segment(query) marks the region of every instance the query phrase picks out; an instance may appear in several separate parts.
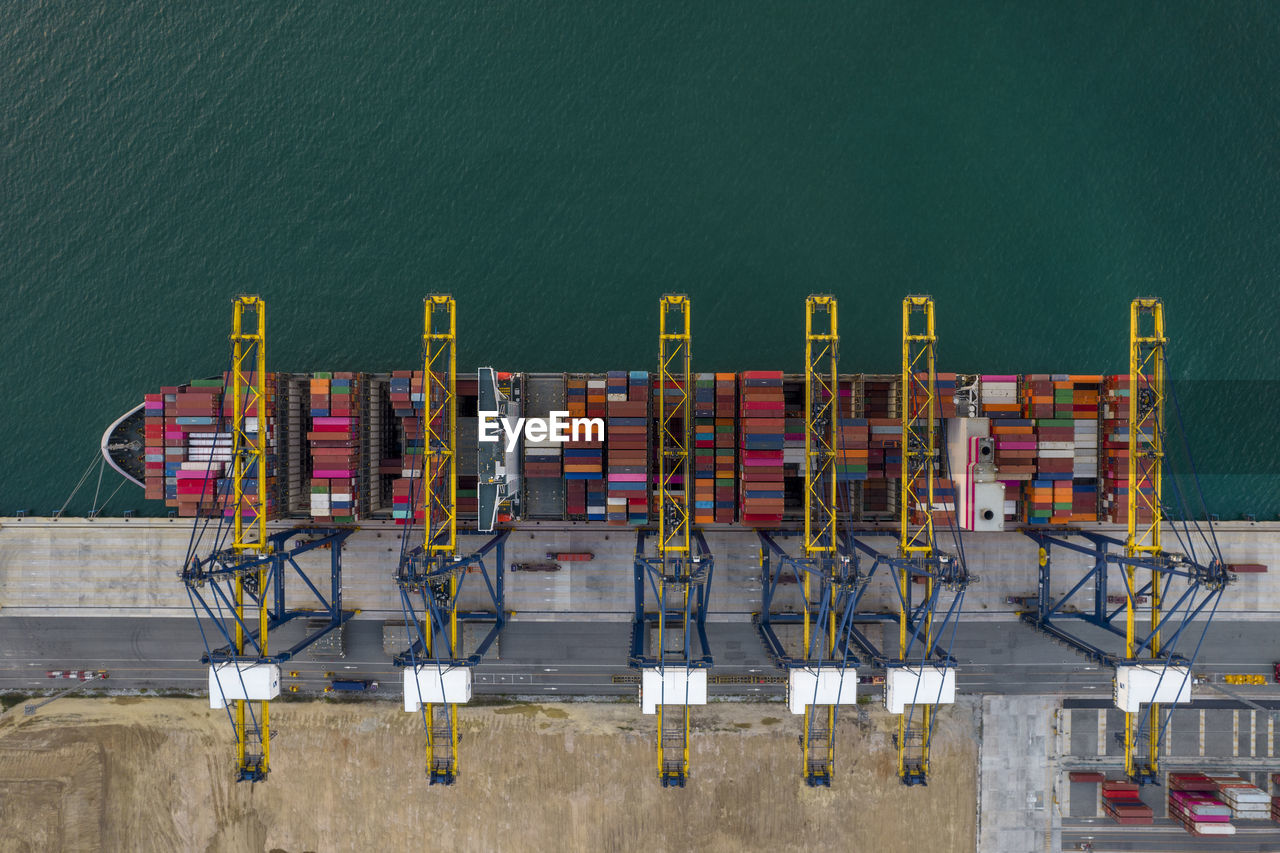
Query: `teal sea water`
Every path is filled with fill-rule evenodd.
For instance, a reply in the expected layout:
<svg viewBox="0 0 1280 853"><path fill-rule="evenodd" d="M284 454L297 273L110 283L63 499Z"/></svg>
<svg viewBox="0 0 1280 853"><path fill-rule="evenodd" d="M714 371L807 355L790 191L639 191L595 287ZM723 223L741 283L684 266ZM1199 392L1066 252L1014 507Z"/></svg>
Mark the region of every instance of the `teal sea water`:
<svg viewBox="0 0 1280 853"><path fill-rule="evenodd" d="M1126 370L1127 302L1135 295L1162 295L1168 307L1171 366L1211 507L1223 515L1280 513L1280 357L1280 8L1272 3L567 3L540 2L443 4L64 2L0 3L0 283L5 313L0 512L56 510L94 455L102 428L149 390L219 371L227 360L231 297L254 291L268 300L271 368L294 370L409 368L418 357L422 294L448 290L460 299L460 366L536 370L653 369L657 298L668 290L692 295L695 369L802 368L803 296L825 291L841 298L843 370L896 370L902 295L925 291L937 298L941 370L1107 372ZM108 509L160 512L130 487ZM89 509L84 491L68 511Z"/></svg>

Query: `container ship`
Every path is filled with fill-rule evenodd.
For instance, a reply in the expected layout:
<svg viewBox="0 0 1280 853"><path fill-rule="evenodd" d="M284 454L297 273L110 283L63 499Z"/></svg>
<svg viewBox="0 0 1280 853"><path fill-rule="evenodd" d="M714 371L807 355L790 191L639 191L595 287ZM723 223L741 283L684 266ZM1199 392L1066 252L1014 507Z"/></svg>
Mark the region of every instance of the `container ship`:
<svg viewBox="0 0 1280 853"><path fill-rule="evenodd" d="M659 383L652 372L522 373L483 368L456 377L457 517L460 528L484 530L521 521L640 527L656 522ZM939 430L934 522L974 530L1097 522L1127 523L1128 375L937 373ZM421 487L425 440L423 371L268 373L257 423L267 434L265 509L269 518L346 524L377 519L409 524L423 517L414 495ZM753 370L694 374L690 480L672 485L688 491L694 524L780 529L802 526L804 509L805 375ZM102 452L112 467L177 517L230 514L232 444L229 378L214 377L161 388L114 422L102 436ZM859 523L899 520L902 426L899 408L901 375L841 374L838 378L838 498L842 516ZM481 442L482 412L517 419L550 418L553 412L604 422L604 436L585 432L566 442L526 435Z"/></svg>

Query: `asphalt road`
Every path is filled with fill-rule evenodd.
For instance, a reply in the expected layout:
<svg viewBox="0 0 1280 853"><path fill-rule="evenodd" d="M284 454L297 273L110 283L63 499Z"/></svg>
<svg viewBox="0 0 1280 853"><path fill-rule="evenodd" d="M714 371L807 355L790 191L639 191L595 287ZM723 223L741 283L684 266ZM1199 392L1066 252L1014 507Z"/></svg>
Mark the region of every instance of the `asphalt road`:
<svg viewBox="0 0 1280 853"><path fill-rule="evenodd" d="M206 691L208 669L198 662L204 649L195 619L152 617L4 617L0 617L0 691L35 690L67 686L46 677L46 670L74 669L109 670L111 677L104 688ZM635 684L616 681L636 674L626 666L630 627L629 622L566 622L510 621L486 659L475 670L477 694L635 695ZM1014 622L976 622L960 626L953 651L960 662L959 691L971 694L1019 694L1109 697L1112 675L1027 627ZM383 623L379 620L352 620L344 631L345 654L339 657L315 646L284 666L286 685L308 695L322 692L330 674L379 681L383 694L400 695L400 676L383 645ZM1270 662L1280 656L1273 624L1265 622L1231 622L1212 630L1196 670L1204 672L1269 672ZM715 660L713 676L779 677L751 624L742 621L708 623L709 640ZM782 697L782 683L713 684L712 693ZM272 634L273 649L284 648L300 635L301 625L290 625ZM1252 699L1275 698L1275 688L1243 688Z"/></svg>
<svg viewBox="0 0 1280 853"><path fill-rule="evenodd" d="M1074 851L1085 849L1080 846L1086 842L1091 843L1094 853L1175 853L1179 851L1214 851L1218 853L1274 853L1277 849L1277 833L1275 825L1268 822L1236 822L1236 836L1217 838L1192 836L1171 821L1160 819L1155 826L1118 827L1108 819L1102 818L1092 822L1081 820L1064 820L1062 834L1062 851Z"/></svg>

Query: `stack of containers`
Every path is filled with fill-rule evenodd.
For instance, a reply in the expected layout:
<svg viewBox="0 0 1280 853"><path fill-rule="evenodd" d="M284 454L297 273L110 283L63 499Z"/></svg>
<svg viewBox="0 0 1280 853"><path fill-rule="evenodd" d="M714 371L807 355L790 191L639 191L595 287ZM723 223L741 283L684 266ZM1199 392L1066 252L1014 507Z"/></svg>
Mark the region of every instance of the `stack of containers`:
<svg viewBox="0 0 1280 853"><path fill-rule="evenodd" d="M162 451L163 465L158 471L160 479L161 493L167 507L178 510L176 489L177 473L185 459L185 433L176 425L176 397L181 390L181 386L165 386L160 389L163 402L160 421L163 446ZM158 472L151 466L155 463L145 463L148 477Z"/></svg>
<svg viewBox="0 0 1280 853"><path fill-rule="evenodd" d="M841 494L847 492L849 482L864 481L868 479L869 437L869 427L867 418L839 417L836 449L837 455L836 463L838 490ZM841 408L847 411L847 404Z"/></svg>
<svg viewBox="0 0 1280 853"><path fill-rule="evenodd" d="M1036 474L1028 493L1028 522L1039 524L1062 524L1071 522L1073 500L1074 436L1071 381L1064 375L1051 375L1046 379L1042 373L1028 377L1032 393L1024 396L1033 414L1037 440Z"/></svg>
<svg viewBox="0 0 1280 853"><path fill-rule="evenodd" d="M783 441L783 461L784 481L791 481L796 484L789 490L784 486L784 493L788 491L802 500L805 454L805 440L806 422L805 418L803 382L784 382Z"/></svg>
<svg viewBox="0 0 1280 853"><path fill-rule="evenodd" d="M990 418L1021 418L1021 406L1018 396L1018 375L989 374L981 376L980 387L980 416Z"/></svg>
<svg viewBox="0 0 1280 853"><path fill-rule="evenodd" d="M937 526L954 526L956 501L954 483L952 479L941 476L942 472L935 464L932 512L933 523ZM942 374L935 374L937 391L936 395L938 402L946 401L946 407L935 409L935 418L955 417L954 391L955 387L955 374L944 374L950 377L950 387L945 393L942 389ZM922 479L915 484L917 497L922 501L928 501L928 483ZM919 503L911 509L914 523L924 523L924 503ZM946 452L939 441L940 433L935 433L935 447L941 448L939 455L944 457ZM915 378L922 383L927 383L927 373L918 373ZM943 408L950 413L944 414Z"/></svg>
<svg viewBox="0 0 1280 853"><path fill-rule="evenodd" d="M589 521L606 521L606 481L601 476L587 479L586 487L587 517ZM587 383L587 417L605 419L607 414L606 380L602 378L588 378ZM605 443L601 442L598 449L603 453Z"/></svg>
<svg viewBox="0 0 1280 853"><path fill-rule="evenodd" d="M740 496L741 522L747 526L772 526L781 523L784 503L783 459L785 407L781 371L745 371L739 376L740 398Z"/></svg>
<svg viewBox="0 0 1280 853"><path fill-rule="evenodd" d="M1209 779L1217 785L1219 797L1230 809L1233 818L1237 820L1269 820L1271 799L1266 792L1237 775L1229 776L1210 775Z"/></svg>
<svg viewBox="0 0 1280 853"><path fill-rule="evenodd" d="M736 516L735 480L736 456L735 415L737 392L737 379L734 373L716 373L715 378L715 416L714 519L716 523L733 523Z"/></svg>
<svg viewBox="0 0 1280 853"><path fill-rule="evenodd" d="M223 497L232 490L229 481L223 478L231 463L233 442L230 432L220 431L223 396L223 380L195 380L188 385L174 390L171 417L170 406L166 403L166 423L165 484L166 504L177 509L180 516L215 515L231 511L231 498ZM251 488L256 488L256 475Z"/></svg>
<svg viewBox="0 0 1280 853"><path fill-rule="evenodd" d="M601 482L602 473L603 441L586 441L581 435L577 440L572 440L564 445L564 474L566 481L566 505L569 518L576 520L588 517L588 505L587 490L589 481ZM588 418L588 378L572 378L567 381L567 405L570 418ZM603 506L599 513L603 521Z"/></svg>
<svg viewBox="0 0 1280 853"><path fill-rule="evenodd" d="M274 417L277 381L276 375L268 373L263 384L264 409L259 417L258 403L249 403L244 412L246 417L245 428L251 440L258 428L265 427L265 477L266 495L255 498L258 486L256 470L251 465L246 468L242 482L243 492L247 497L241 508L241 517L252 517L255 513L252 501L256 500L268 519L276 517L275 449ZM224 462L224 479L218 480L218 494L223 497L223 516L233 517L234 485L231 461L234 441L231 432L191 434L187 458L194 463L203 463L209 460ZM234 403L230 393L231 375L224 373L221 411L223 424L230 426L234 416Z"/></svg>
<svg viewBox="0 0 1280 853"><path fill-rule="evenodd" d="M559 479L564 472L562 468L561 444L549 436L541 441L532 441L526 437L523 442L524 456L524 477L532 479Z"/></svg>
<svg viewBox="0 0 1280 853"><path fill-rule="evenodd" d="M1053 482L1051 523L1071 523L1097 520L1097 419L1100 376L1082 376L1034 374L1027 377L1028 393L1024 392L1024 401L1035 419L1040 447L1037 480Z"/></svg>
<svg viewBox="0 0 1280 853"><path fill-rule="evenodd" d="M700 525L715 523L716 438L715 401L716 388L715 373L700 373L695 376L694 399L693 471L694 479L693 504L692 508L694 523Z"/></svg>
<svg viewBox="0 0 1280 853"><path fill-rule="evenodd" d="M358 417L358 383L353 373L316 373L310 380L310 429L307 434L311 455L310 509L312 518L318 521L353 522L357 515L356 499L360 449Z"/></svg>
<svg viewBox="0 0 1280 853"><path fill-rule="evenodd" d="M1007 522L1021 519L1023 512L1023 503L1035 474L1038 445L1032 419L1028 417L1016 418L1003 418L991 421L991 434L996 446L995 462L999 477L1005 486L1004 517Z"/></svg>
<svg viewBox="0 0 1280 853"><path fill-rule="evenodd" d="M149 500L163 500L165 496L165 438L164 407L165 393L147 394L144 398L144 482L145 498Z"/></svg>
<svg viewBox="0 0 1280 853"><path fill-rule="evenodd" d="M394 371L389 386L389 397L395 416L401 420L401 463L400 476L392 481L392 517L398 525L411 524L411 514L419 524L426 519L421 503L421 483L417 481L422 475L424 441L422 427L422 413L424 409L424 389L422 371Z"/></svg>
<svg viewBox="0 0 1280 853"><path fill-rule="evenodd" d="M859 402L855 397L856 381L851 377L837 377L836 385L838 398L836 411L838 431L836 437L837 508L844 516L852 519L859 493L852 487L854 482L866 483L869 473L869 426L866 417L860 417Z"/></svg>
<svg viewBox="0 0 1280 853"><path fill-rule="evenodd" d="M1091 522L1097 520L1097 508L1099 464L1098 455L1098 415L1102 382L1101 375L1075 375L1070 377L1072 384L1072 411L1074 456L1073 463L1072 522Z"/></svg>
<svg viewBox="0 0 1280 853"><path fill-rule="evenodd" d="M1170 773L1168 779L1169 790L1168 803L1168 815L1194 836L1235 835L1235 828L1230 822L1231 810L1214 796L1218 788L1212 779L1200 773Z"/></svg>
<svg viewBox="0 0 1280 853"><path fill-rule="evenodd" d="M457 473L456 510L459 523L474 522L478 516L478 479L475 467L471 466L468 470L460 468ZM455 392L458 398L459 412L471 410L466 398L474 400L478 397L478 377L473 373L458 376L455 385Z"/></svg>
<svg viewBox="0 0 1280 853"><path fill-rule="evenodd" d="M630 371L628 378L627 395L629 404L641 406L636 410L643 414L643 409L648 403L651 393L649 373L645 371ZM642 485L641 493L629 495L627 499L628 509L627 522L634 526L642 526L648 522L649 497ZM642 468L648 468L649 452L649 439L651 432L648 417L645 418L640 448L643 452ZM642 484L646 482L645 471L641 470Z"/></svg>
<svg viewBox="0 0 1280 853"><path fill-rule="evenodd" d="M868 479L863 488L863 512L883 514L892 511L890 481L900 478L901 464L901 420L889 416L895 408L893 404L893 383L888 381L866 380L863 387L863 411L869 427Z"/></svg>
<svg viewBox="0 0 1280 853"><path fill-rule="evenodd" d="M1104 812L1120 825L1149 825L1153 823L1153 810L1141 801L1138 784L1129 782L1109 781L1102 784L1101 789Z"/></svg>
<svg viewBox="0 0 1280 853"><path fill-rule="evenodd" d="M1127 374L1106 377L1102 413L1103 422L1102 447L1104 461L1103 478L1100 484L1103 491L1102 504L1108 521L1118 524L1128 524L1128 478L1130 461L1128 457L1129 423L1128 416L1129 378ZM1152 521L1150 510L1145 507L1147 501L1139 503L1142 515L1137 521L1139 525L1148 524ZM1139 491L1146 495L1152 494L1152 485L1148 479L1138 483ZM1152 440L1151 434L1143 434L1138 440L1147 447Z"/></svg>
<svg viewBox="0 0 1280 853"><path fill-rule="evenodd" d="M955 418L957 415L955 402L956 374L952 373L935 373L935 390L937 402L937 418Z"/></svg>
<svg viewBox="0 0 1280 853"><path fill-rule="evenodd" d="M956 502L954 481L948 478L935 477L932 521L936 527L950 527L955 525Z"/></svg>
<svg viewBox="0 0 1280 853"><path fill-rule="evenodd" d="M610 371L606 379L608 456L607 519L609 523L623 525L635 519L642 524L647 518L647 471L648 451L647 374L641 373L642 378L636 397L632 398L632 386L626 371Z"/></svg>

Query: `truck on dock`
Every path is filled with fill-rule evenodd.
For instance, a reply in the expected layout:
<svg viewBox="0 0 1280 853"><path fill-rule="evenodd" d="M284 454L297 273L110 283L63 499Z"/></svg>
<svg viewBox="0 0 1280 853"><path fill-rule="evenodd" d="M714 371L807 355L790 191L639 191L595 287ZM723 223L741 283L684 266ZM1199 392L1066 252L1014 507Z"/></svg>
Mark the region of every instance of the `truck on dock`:
<svg viewBox="0 0 1280 853"><path fill-rule="evenodd" d="M376 692L378 688L378 682L369 680L357 679L334 679L324 692Z"/></svg>

